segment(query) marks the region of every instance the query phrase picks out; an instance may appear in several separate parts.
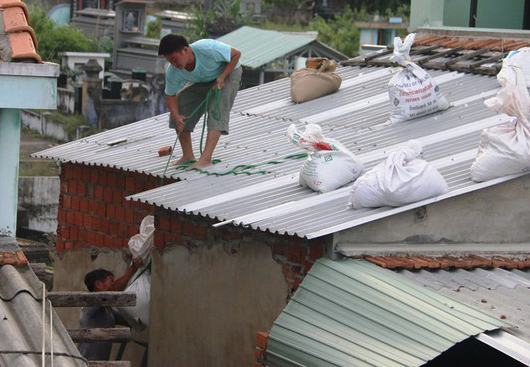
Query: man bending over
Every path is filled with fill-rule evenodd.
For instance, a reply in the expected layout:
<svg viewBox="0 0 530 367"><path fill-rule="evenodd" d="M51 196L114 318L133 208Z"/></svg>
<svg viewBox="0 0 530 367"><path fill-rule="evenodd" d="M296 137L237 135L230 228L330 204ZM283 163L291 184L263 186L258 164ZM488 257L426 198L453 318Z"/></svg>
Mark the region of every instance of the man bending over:
<svg viewBox="0 0 530 367"><path fill-rule="evenodd" d="M210 39L203 39L191 44L181 35L169 34L161 39L159 46L158 54L163 55L169 63L166 69L165 101L170 112L170 127L177 130L183 154L173 165L178 165L196 160L192 148L191 133L204 112L204 108L194 115L190 116L205 98L209 90L216 88L220 88L220 110L221 116L217 122L210 113L207 120L208 131L204 150L201 156L191 167L201 168L211 165L213 152L221 135L229 134L229 115L240 85L242 70L239 60L241 55L240 51L226 44ZM210 98L210 107L216 102L214 98ZM194 83L190 87L185 83Z"/></svg>

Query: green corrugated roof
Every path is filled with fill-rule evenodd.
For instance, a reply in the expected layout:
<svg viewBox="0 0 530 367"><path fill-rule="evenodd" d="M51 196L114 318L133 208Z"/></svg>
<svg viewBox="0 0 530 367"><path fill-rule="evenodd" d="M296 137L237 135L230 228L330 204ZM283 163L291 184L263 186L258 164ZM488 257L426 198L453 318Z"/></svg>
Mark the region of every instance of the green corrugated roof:
<svg viewBox="0 0 530 367"><path fill-rule="evenodd" d="M265 30L244 26L236 30L217 39L219 41L227 44L241 51L242 55L241 60L242 65L251 68L258 68L268 63L281 58L300 48L317 41L307 36L285 34L271 30Z"/></svg>
<svg viewBox="0 0 530 367"><path fill-rule="evenodd" d="M421 286L390 270L384 269L366 261L349 259L336 261L321 258L314 265L289 303L275 322L270 332L267 350L267 360L276 366L313 366L317 367L336 366L420 366L437 356L457 343L485 331L509 325L504 322Z"/></svg>

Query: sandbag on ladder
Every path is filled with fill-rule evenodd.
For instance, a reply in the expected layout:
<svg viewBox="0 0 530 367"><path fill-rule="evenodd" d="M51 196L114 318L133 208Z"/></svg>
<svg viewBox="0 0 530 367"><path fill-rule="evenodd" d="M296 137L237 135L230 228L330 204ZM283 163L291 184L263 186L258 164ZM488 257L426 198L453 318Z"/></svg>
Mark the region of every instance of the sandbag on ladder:
<svg viewBox="0 0 530 367"><path fill-rule="evenodd" d="M315 124L308 124L303 132L297 129L294 123L288 127L287 136L291 142L310 153L307 160L303 165L300 171L299 180L300 185L309 187L313 190L319 192L326 192L334 190L351 182L361 175L363 171L363 164L348 149L336 140L324 137L320 126Z"/></svg>
<svg viewBox="0 0 530 367"><path fill-rule="evenodd" d="M140 331L149 325L149 310L150 296L151 274L150 266L151 262L151 253L153 249L154 225L154 216L146 216L142 221L140 227L140 233L133 236L129 241L129 248L134 258L140 257L144 264L142 268L138 269L131 279L128 283L124 291L136 293L136 305L129 307L122 307L118 309L134 330Z"/></svg>
<svg viewBox="0 0 530 367"><path fill-rule="evenodd" d="M530 99L527 87L528 83L525 79L524 70L530 63L530 52L524 52L512 51L503 62L503 67L496 77L502 86L496 97L484 101L484 105L516 118L512 122L482 130L477 157L470 170L471 178L475 181L479 182L526 171L530 171Z"/></svg>
<svg viewBox="0 0 530 367"><path fill-rule="evenodd" d="M335 92L340 88L343 79L333 71L338 67L335 61L324 58L311 58L306 61L306 68L295 71L291 76L291 81L290 92L292 101L300 103L315 99Z"/></svg>
<svg viewBox="0 0 530 367"><path fill-rule="evenodd" d="M424 160L418 158L422 150L421 142L411 139L405 146L390 154L387 159L356 180L351 189L349 204L356 210L364 207L399 206L447 193L448 189L446 181L437 170Z"/></svg>
<svg viewBox="0 0 530 367"><path fill-rule="evenodd" d="M396 123L405 121L446 109L450 106L447 100L441 93L439 87L427 72L419 66L412 62L409 55L411 46L414 42L415 34L411 33L406 37L403 43L400 37L395 37L394 42L394 51L389 60L398 64L403 68L389 81L389 98L392 108L389 122Z"/></svg>

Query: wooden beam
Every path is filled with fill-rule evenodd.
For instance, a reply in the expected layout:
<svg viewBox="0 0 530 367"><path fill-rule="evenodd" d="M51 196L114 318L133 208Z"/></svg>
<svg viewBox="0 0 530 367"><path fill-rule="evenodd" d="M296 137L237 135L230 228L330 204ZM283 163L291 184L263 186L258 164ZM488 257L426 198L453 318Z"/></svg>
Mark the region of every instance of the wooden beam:
<svg viewBox="0 0 530 367"><path fill-rule="evenodd" d="M91 329L67 329L68 332L72 340L77 343L84 343L107 342L122 342L131 340L131 330L128 328L93 328Z"/></svg>
<svg viewBox="0 0 530 367"><path fill-rule="evenodd" d="M455 47L457 48L454 48L439 52L433 54L417 60L417 64L422 65L427 62L443 56L447 56L455 53L462 50L464 48L460 47Z"/></svg>
<svg viewBox="0 0 530 367"><path fill-rule="evenodd" d="M131 367L131 362L129 361L88 361L88 367Z"/></svg>
<svg viewBox="0 0 530 367"><path fill-rule="evenodd" d="M488 49L480 49L478 50L477 50L449 60L446 64L448 67L461 61L464 61L469 59L474 58L488 52Z"/></svg>
<svg viewBox="0 0 530 367"><path fill-rule="evenodd" d="M48 292L48 298L54 307L76 307L99 306L123 307L126 306L135 306L136 302L136 294L133 292L67 292Z"/></svg>

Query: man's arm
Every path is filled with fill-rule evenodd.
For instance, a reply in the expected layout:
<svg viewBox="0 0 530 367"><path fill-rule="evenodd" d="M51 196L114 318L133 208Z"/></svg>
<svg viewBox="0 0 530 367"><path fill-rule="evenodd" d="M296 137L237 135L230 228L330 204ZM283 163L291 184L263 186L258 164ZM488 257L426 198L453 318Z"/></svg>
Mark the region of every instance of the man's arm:
<svg viewBox="0 0 530 367"><path fill-rule="evenodd" d="M165 101L171 116L176 122L177 124L177 128L178 132L183 130L185 125L184 121L187 117L179 114L178 103L178 97L175 95L165 95Z"/></svg>
<svg viewBox="0 0 530 367"><path fill-rule="evenodd" d="M236 66L239 60L241 55L240 51L232 47L231 50L231 57L230 62L225 65L225 67L221 73L218 77L216 81L216 87L220 89L224 87L226 77L233 71Z"/></svg>
<svg viewBox="0 0 530 367"><path fill-rule="evenodd" d="M125 288L128 282L137 270L141 267L143 263L140 258L135 258L132 262L126 269L125 273L122 276L115 280L109 288L108 291L123 291Z"/></svg>

